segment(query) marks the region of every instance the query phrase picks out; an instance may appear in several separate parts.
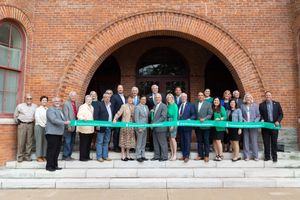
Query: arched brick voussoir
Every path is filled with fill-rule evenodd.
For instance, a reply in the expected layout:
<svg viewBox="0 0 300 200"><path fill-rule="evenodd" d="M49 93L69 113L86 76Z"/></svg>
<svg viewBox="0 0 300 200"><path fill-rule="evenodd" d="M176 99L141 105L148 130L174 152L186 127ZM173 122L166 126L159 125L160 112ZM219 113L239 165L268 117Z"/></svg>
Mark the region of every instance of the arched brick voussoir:
<svg viewBox="0 0 300 200"><path fill-rule="evenodd" d="M24 30L28 38L30 39L32 38L33 30L33 26L26 13L16 7L8 5L1 5L0 3L0 20L6 19L10 19L14 20L18 22L23 26L25 30Z"/></svg>
<svg viewBox="0 0 300 200"><path fill-rule="evenodd" d="M76 90L83 97L93 74L106 57L122 46L138 39L150 36L161 35L175 36L190 40L206 47L222 59L233 75L239 87L246 91L259 94L263 92L264 88L262 80L253 59L237 39L232 36L226 29L206 18L192 14L182 12L166 10L160 11L150 11L133 14L116 20L100 28L86 43L77 53L66 68L60 82L59 93L62 97L72 90Z"/></svg>

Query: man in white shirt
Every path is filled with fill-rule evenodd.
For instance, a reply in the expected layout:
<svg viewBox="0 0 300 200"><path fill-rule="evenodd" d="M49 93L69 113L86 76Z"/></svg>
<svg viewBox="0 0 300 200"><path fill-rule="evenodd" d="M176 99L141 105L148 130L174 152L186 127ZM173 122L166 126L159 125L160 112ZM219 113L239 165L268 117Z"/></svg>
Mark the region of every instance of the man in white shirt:
<svg viewBox="0 0 300 200"><path fill-rule="evenodd" d="M17 153L17 160L18 162L22 162L23 160L28 161L32 161L31 157L31 153L33 142L33 128L34 114L37 107L36 104L32 104L32 97L30 94L26 94L25 101L27 102L23 103L22 103L17 106L14 114L14 118L18 125L18 133L17 140L18 138Z"/></svg>

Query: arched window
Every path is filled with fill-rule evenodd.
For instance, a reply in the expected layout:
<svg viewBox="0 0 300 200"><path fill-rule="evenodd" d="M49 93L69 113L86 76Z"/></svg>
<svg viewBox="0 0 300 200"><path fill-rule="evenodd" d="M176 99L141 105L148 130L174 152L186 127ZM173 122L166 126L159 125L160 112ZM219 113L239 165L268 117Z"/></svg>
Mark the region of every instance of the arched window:
<svg viewBox="0 0 300 200"><path fill-rule="evenodd" d="M19 87L20 83L21 73L23 65L24 41L24 35L21 29L15 24L11 22L3 21L5 22L0 22L0 115L11 114L13 113L17 103L18 96L20 96L21 92Z"/></svg>
<svg viewBox="0 0 300 200"><path fill-rule="evenodd" d="M141 56L138 63L137 70L137 85L140 89L142 94L147 94L151 92L151 85L156 83L159 87L160 92L165 93L173 93L176 86L180 86L184 91L188 91L188 68L185 60L183 56L175 50L171 48L165 47L158 47L149 50Z"/></svg>

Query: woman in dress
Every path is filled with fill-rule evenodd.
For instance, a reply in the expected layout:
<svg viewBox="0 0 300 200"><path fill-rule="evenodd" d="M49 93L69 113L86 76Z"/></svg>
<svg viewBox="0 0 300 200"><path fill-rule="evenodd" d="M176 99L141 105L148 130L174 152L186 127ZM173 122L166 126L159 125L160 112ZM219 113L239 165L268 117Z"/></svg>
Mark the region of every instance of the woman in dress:
<svg viewBox="0 0 300 200"><path fill-rule="evenodd" d="M240 158L239 153L239 143L242 131L242 129L238 128L228 128L226 131L227 134L229 134L229 139L232 145L233 151L233 156L232 161L234 162L242 159ZM237 104L235 100L236 99L231 99L229 105L229 110L227 110L227 120L233 122L242 122L243 120L241 109L237 108Z"/></svg>
<svg viewBox="0 0 300 200"><path fill-rule="evenodd" d="M224 136L225 128L219 127L215 127L213 128L212 129L212 134L213 144L216 156L214 160L217 161L222 161L223 157L223 152L222 141L224 138ZM226 119L226 112L224 107L222 106L221 105L220 99L217 97L215 97L213 103L213 120L218 121L225 121Z"/></svg>
<svg viewBox="0 0 300 200"><path fill-rule="evenodd" d="M178 119L178 107L174 100L174 96L171 94L169 94L166 96L168 109L167 115L168 121L177 121ZM177 148L176 136L177 134L177 127L175 126L171 126L173 127L169 127L168 132L170 146L171 150L171 154L170 161L174 161L176 160Z"/></svg>
<svg viewBox="0 0 300 200"><path fill-rule="evenodd" d="M131 160L129 161L135 160L131 157L130 153L130 148L135 148L136 144L134 130L133 128L121 128L120 133L119 145L121 148L121 159L122 161L126 161ZM117 123L118 118L122 116L122 122L133 122L134 120L134 111L133 96L129 94L127 101L128 103L122 105L119 111L115 114L114 118L113 123Z"/></svg>

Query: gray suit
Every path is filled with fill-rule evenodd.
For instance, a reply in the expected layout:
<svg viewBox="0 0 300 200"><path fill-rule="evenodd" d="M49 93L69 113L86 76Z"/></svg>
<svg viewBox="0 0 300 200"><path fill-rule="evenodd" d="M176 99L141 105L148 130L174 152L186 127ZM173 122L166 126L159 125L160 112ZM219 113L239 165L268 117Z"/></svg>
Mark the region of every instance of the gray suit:
<svg viewBox="0 0 300 200"><path fill-rule="evenodd" d="M166 127L162 127L160 128L153 128L153 136L154 154L154 158L157 159L164 159L164 160L168 159L168 152L167 133L168 128ZM162 122L167 121L167 107L164 103L160 103L153 107L155 108L152 108L157 111L154 113L154 117L152 121L152 123ZM156 110L156 107L158 106L159 104L159 106Z"/></svg>
<svg viewBox="0 0 300 200"><path fill-rule="evenodd" d="M136 155L137 159L140 158L145 157L145 149L147 137L147 129L145 128L136 128L135 130L137 138L136 151ZM138 104L135 108L134 115L134 121L137 123L146 123L147 125L149 118L149 110L147 105Z"/></svg>
<svg viewBox="0 0 300 200"><path fill-rule="evenodd" d="M198 101L195 105L195 109L197 114L197 119L204 118L205 120L209 120L211 119L213 114L212 107L211 103L204 101L199 111L199 103ZM202 126L200 129L211 129L208 127L209 128L204 127L202 128Z"/></svg>
<svg viewBox="0 0 300 200"><path fill-rule="evenodd" d="M52 107L48 109L46 113L47 120L46 127L46 134L57 135L63 135L65 127L64 122L65 119L64 118L62 111L53 107Z"/></svg>
<svg viewBox="0 0 300 200"><path fill-rule="evenodd" d="M258 129L244 129L243 134L243 142L244 156L245 160L246 158L250 159L250 145L251 143L252 155L254 159L258 159L258 140L257 142L258 134ZM247 122L248 121L253 122L257 122L260 120L260 116L258 104L252 103L249 108L249 111L246 104L242 104L240 110L241 108L243 119L243 121ZM250 115L250 120L248 120L248 114L247 116L248 110Z"/></svg>
<svg viewBox="0 0 300 200"><path fill-rule="evenodd" d="M67 100L63 105L63 113L65 117L66 122L67 121L76 120L76 115L78 115L74 113L71 101L69 100ZM76 127L75 126L71 127L70 125L65 126L68 128L71 128L72 131L70 132L74 132ZM80 103L76 102L75 101L76 107L77 113L79 108L79 104Z"/></svg>

